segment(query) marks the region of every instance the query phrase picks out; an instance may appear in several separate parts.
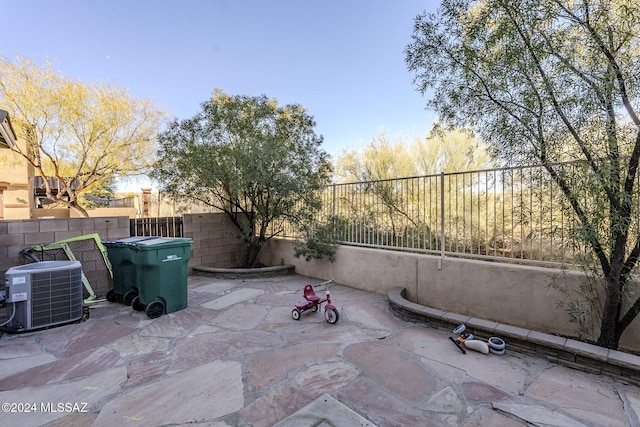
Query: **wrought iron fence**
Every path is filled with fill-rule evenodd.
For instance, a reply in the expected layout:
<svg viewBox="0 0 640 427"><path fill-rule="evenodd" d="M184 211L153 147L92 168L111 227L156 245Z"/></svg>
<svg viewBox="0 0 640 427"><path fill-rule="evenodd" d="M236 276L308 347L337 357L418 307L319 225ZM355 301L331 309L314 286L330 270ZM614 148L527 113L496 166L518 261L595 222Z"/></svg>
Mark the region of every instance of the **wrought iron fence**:
<svg viewBox="0 0 640 427"><path fill-rule="evenodd" d="M577 264L585 249L574 236L579 225L561 192L542 166L527 166L392 179L330 185L322 191L323 209L318 218L319 222L335 221L335 236L340 244L426 253L526 263L564 265ZM583 164L567 163L556 166L568 176L580 177ZM304 237L290 226L284 226L286 237Z"/></svg>
<svg viewBox="0 0 640 427"><path fill-rule="evenodd" d="M140 218L130 219L130 236L150 236L173 237L183 237L183 221L182 217L156 217L154 218Z"/></svg>

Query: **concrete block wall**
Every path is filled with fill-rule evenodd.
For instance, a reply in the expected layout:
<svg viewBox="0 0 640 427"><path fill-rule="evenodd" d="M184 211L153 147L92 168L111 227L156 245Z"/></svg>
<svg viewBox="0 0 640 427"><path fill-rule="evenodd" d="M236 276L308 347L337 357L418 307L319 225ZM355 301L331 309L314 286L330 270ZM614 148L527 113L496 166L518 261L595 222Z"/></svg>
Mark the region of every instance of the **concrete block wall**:
<svg viewBox="0 0 640 427"><path fill-rule="evenodd" d="M118 217L27 219L23 220L0 220L0 279L3 280L5 272L11 267L24 264L19 255L21 250L37 245L46 244L61 240L86 234L97 233L103 241L116 240L129 237L129 216ZM245 245L236 236L236 229L226 215L221 213L204 213L202 214L187 214L183 216L184 237L192 239L192 252L189 264L190 270L193 266L202 265L211 267L228 268L239 267L245 251Z"/></svg>
<svg viewBox="0 0 640 427"><path fill-rule="evenodd" d="M114 240L129 237L129 217L102 217L100 218L63 218L12 220L0 220L0 278L4 278L5 272L11 267L24 264L19 255L21 250L37 245L46 244L65 239L93 233L97 233L102 240Z"/></svg>
<svg viewBox="0 0 640 427"><path fill-rule="evenodd" d="M203 266L221 268L233 268L241 266L241 261L245 252L245 244L237 237L237 230L225 213L202 213L198 214L183 214L183 236L193 240L191 258L189 262L189 267L198 266Z"/></svg>

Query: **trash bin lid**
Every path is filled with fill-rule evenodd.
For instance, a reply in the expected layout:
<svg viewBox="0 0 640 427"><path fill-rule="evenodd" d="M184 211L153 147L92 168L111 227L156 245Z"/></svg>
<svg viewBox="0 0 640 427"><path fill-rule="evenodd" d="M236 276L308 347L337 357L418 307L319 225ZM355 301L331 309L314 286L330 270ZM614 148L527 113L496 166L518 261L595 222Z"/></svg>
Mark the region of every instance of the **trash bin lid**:
<svg viewBox="0 0 640 427"><path fill-rule="evenodd" d="M115 243L136 243L147 240L157 239L160 237L156 236L133 236L135 237L131 237L122 239L115 241Z"/></svg>
<svg viewBox="0 0 640 427"><path fill-rule="evenodd" d="M183 238L156 237L156 238L135 242L135 246L144 247L156 245L177 244L183 245L184 244L191 243L191 239Z"/></svg>

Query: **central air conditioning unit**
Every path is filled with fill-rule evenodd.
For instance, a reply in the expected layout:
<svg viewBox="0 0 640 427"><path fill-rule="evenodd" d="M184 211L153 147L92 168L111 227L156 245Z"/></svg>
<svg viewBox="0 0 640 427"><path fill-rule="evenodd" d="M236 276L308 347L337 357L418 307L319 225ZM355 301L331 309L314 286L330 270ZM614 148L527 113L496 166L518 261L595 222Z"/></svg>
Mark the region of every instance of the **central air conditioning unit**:
<svg viewBox="0 0 640 427"><path fill-rule="evenodd" d="M0 323L5 331L20 332L47 327L80 320L83 314L82 270L80 261L44 261L11 268L5 273L5 290L7 306L5 319Z"/></svg>

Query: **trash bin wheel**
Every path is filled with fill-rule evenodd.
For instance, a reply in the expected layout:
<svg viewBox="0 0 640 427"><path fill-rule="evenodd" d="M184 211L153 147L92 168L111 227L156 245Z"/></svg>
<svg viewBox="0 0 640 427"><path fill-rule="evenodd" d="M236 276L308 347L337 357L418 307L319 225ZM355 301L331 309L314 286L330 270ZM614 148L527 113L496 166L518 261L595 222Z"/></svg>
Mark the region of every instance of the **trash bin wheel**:
<svg viewBox="0 0 640 427"><path fill-rule="evenodd" d="M160 316L165 313L164 312L165 308L163 303L159 301L154 301L152 302L146 306L146 313L149 318L156 318Z"/></svg>
<svg viewBox="0 0 640 427"><path fill-rule="evenodd" d="M113 289L112 289L108 291L106 295L106 298L108 302L115 302L118 300L118 296L114 293Z"/></svg>
<svg viewBox="0 0 640 427"><path fill-rule="evenodd" d="M132 300L131 307L136 311L143 311L145 310L145 306L140 302L139 296L137 296Z"/></svg>
<svg viewBox="0 0 640 427"><path fill-rule="evenodd" d="M131 291L126 292L123 297L123 303L128 306L130 306L131 305L134 298L138 296L138 292L134 290L129 290Z"/></svg>

